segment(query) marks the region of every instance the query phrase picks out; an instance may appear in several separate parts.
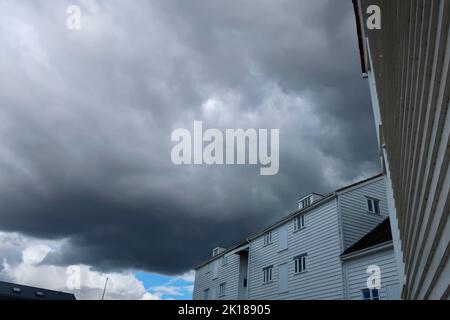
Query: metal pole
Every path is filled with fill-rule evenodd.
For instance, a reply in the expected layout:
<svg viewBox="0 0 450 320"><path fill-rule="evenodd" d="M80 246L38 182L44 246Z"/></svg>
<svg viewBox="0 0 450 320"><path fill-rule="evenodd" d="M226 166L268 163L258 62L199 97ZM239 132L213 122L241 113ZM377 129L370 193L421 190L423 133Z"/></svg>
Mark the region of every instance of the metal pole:
<svg viewBox="0 0 450 320"><path fill-rule="evenodd" d="M105 282L104 291L103 289L102 299L100 300L104 300L105 293L106 291L107 285L109 278L107 277Z"/></svg>

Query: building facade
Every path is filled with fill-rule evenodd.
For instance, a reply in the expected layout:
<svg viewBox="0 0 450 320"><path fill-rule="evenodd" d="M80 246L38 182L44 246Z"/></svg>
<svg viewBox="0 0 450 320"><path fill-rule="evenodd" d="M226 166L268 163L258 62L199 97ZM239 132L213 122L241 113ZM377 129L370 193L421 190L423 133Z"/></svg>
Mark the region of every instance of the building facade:
<svg viewBox="0 0 450 320"><path fill-rule="evenodd" d="M364 77L368 78L380 150L380 156L387 179L387 195L393 239L398 269L401 275L403 299L450 299L450 221L449 217L450 209L450 118L449 105L450 89L450 0L353 0L355 11L362 70ZM368 22L369 18L373 23L374 11L380 21L379 28Z"/></svg>
<svg viewBox="0 0 450 320"><path fill-rule="evenodd" d="M377 297L381 300L395 300L400 298L401 288L398 271L394 254L389 218L384 221L363 237L351 246L345 250L341 257L343 263L343 267L346 299L368 299ZM367 284L368 278L367 276L369 270L369 273L380 272L380 282L378 290L371 290Z"/></svg>
<svg viewBox="0 0 450 320"><path fill-rule="evenodd" d="M316 299L363 299L367 284L354 282L355 277L370 277L366 270L362 276L353 267L354 262L361 268L367 264L366 268L374 263L379 262L381 270L381 286L372 291L380 293L374 298L398 298L392 288L388 297L384 283L394 286L399 283L395 260L391 243L390 230L388 239L383 238L363 247L353 247L378 226L385 221L388 216L384 175L380 175L340 189L326 196L312 194L299 200L299 209L275 224L229 249L216 248L211 259L197 267L193 295L194 299ZM383 250L373 250L369 252L359 252L370 247L384 245ZM348 286L348 280L352 281L353 287ZM395 272L389 269L394 265ZM345 252L352 248L352 252Z"/></svg>

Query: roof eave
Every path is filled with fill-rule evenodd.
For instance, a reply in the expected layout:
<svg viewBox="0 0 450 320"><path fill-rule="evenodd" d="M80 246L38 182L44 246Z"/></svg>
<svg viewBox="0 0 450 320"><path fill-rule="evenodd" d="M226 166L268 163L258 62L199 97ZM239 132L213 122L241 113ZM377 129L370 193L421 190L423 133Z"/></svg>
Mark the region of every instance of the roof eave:
<svg viewBox="0 0 450 320"><path fill-rule="evenodd" d="M393 241L391 240L381 243L356 251L341 255L341 258L343 261L358 258L367 255L371 254L388 249L393 248Z"/></svg>
<svg viewBox="0 0 450 320"><path fill-rule="evenodd" d="M365 47L364 42L364 37L363 35L364 33L361 21L362 20L360 8L361 8L360 4L360 0L352 0L354 9L355 20L356 26L357 31L358 43L360 58L361 70L364 77L366 77L368 72L367 66L366 55Z"/></svg>

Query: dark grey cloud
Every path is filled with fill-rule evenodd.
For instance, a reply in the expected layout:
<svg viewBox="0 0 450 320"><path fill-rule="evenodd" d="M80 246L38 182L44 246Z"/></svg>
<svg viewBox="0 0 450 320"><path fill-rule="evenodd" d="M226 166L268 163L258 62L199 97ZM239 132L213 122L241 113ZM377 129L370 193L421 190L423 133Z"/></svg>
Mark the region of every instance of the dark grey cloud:
<svg viewBox="0 0 450 320"><path fill-rule="evenodd" d="M313 191L326 193L342 184L378 172L376 140L366 82L360 76L351 2L331 0L141 1L117 1L80 1L83 17L81 31L70 31L65 28L66 2L5 1L0 4L0 215L0 230L12 231L47 239L67 239L63 254L49 255L48 259L59 264L85 263L103 269L135 268L168 274L182 273L207 257L215 245L231 245L293 210L298 196ZM177 167L170 162L170 133L178 127L192 128L193 120L204 120L204 126L222 128L280 128L280 170L277 176L262 177L257 166ZM209 100L215 107L205 108Z"/></svg>

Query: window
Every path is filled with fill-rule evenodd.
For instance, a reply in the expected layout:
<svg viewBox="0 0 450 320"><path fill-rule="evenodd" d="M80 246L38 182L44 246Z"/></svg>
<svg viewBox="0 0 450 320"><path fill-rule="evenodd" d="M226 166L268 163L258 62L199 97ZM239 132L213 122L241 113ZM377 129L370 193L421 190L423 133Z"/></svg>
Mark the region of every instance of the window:
<svg viewBox="0 0 450 320"><path fill-rule="evenodd" d="M219 254L219 248L215 248L214 250L213 248L213 257Z"/></svg>
<svg viewBox="0 0 450 320"><path fill-rule="evenodd" d="M367 198L367 202L368 212L376 214L380 214L380 209L379 202L381 202L377 199L369 198Z"/></svg>
<svg viewBox="0 0 450 320"><path fill-rule="evenodd" d="M264 245L268 245L272 243L272 232L267 232L264 236Z"/></svg>
<svg viewBox="0 0 450 320"><path fill-rule="evenodd" d="M224 256L226 255L222 256L222 258L221 262L222 266L225 266L228 262L228 256Z"/></svg>
<svg viewBox="0 0 450 320"><path fill-rule="evenodd" d="M300 204L301 206L300 210L301 209L308 207L311 203L311 197L308 197L302 200L301 200Z"/></svg>
<svg viewBox="0 0 450 320"><path fill-rule="evenodd" d="M208 288L204 290L204 300L208 300L209 298L209 288Z"/></svg>
<svg viewBox="0 0 450 320"><path fill-rule="evenodd" d="M270 266L263 269L263 283L268 283L272 281L272 272L273 266Z"/></svg>
<svg viewBox="0 0 450 320"><path fill-rule="evenodd" d="M21 293L21 289L17 287L15 287L11 290L15 293Z"/></svg>
<svg viewBox="0 0 450 320"><path fill-rule="evenodd" d="M44 297L44 293L41 291L37 291L35 292L36 296L43 297Z"/></svg>
<svg viewBox="0 0 450 320"><path fill-rule="evenodd" d="M221 283L219 286L218 296L220 297L225 296L226 283Z"/></svg>
<svg viewBox="0 0 450 320"><path fill-rule="evenodd" d="M379 289L369 289L367 288L362 290L362 294L363 300L380 300L379 295Z"/></svg>
<svg viewBox="0 0 450 320"><path fill-rule="evenodd" d="M305 219L304 215L299 215L301 216L297 216L294 220L294 231L297 231L304 228L305 226Z"/></svg>
<svg viewBox="0 0 450 320"><path fill-rule="evenodd" d="M306 270L306 260L307 254L303 254L294 258L294 267L295 273L299 273L307 271Z"/></svg>

